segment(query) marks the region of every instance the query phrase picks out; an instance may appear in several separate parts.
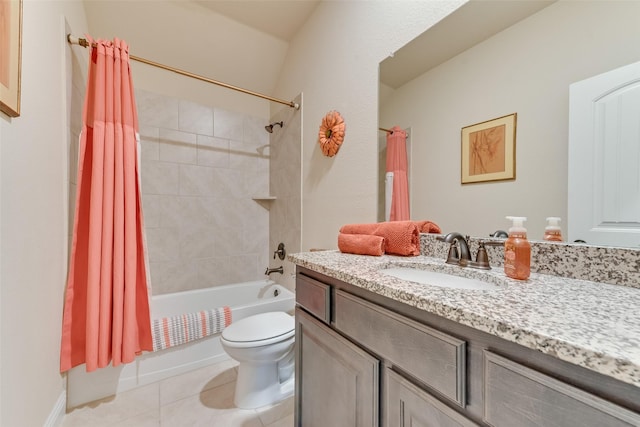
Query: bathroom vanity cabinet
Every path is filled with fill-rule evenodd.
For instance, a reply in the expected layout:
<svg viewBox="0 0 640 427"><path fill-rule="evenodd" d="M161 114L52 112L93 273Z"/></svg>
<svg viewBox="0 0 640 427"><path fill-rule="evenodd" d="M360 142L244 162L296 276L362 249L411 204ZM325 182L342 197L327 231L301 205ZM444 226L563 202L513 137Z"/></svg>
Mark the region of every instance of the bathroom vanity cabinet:
<svg viewBox="0 0 640 427"><path fill-rule="evenodd" d="M593 427L640 426L640 388L635 386L491 335L306 268L298 266L296 284L296 398L295 425L299 427L354 426L434 426L438 427L465 426L518 427L522 426Z"/></svg>

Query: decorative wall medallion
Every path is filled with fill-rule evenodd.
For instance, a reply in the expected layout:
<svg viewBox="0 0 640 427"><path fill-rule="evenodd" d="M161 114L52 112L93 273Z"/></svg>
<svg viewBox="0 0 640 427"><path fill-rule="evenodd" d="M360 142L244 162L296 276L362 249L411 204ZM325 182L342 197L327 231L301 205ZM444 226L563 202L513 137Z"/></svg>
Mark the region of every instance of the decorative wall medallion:
<svg viewBox="0 0 640 427"><path fill-rule="evenodd" d="M345 131L346 126L342 117L338 111L331 111L323 117L319 130L319 139L318 141L324 155L330 157L335 156L340 148L344 139Z"/></svg>

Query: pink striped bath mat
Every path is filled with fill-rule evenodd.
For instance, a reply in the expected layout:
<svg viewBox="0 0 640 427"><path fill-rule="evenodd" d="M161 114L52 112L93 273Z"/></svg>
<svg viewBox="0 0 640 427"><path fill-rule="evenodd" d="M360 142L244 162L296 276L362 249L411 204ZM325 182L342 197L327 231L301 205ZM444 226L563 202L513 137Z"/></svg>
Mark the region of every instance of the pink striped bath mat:
<svg viewBox="0 0 640 427"><path fill-rule="evenodd" d="M218 308L158 319L152 320L153 347L154 351L165 349L209 336L220 332L231 323L232 319L231 309L227 306Z"/></svg>

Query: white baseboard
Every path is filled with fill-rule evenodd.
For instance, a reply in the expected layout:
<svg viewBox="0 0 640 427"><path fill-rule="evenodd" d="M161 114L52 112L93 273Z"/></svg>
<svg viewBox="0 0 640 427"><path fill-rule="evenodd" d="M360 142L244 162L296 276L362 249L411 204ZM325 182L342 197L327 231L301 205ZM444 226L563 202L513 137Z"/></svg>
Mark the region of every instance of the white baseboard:
<svg viewBox="0 0 640 427"><path fill-rule="evenodd" d="M44 427L58 427L62 425L66 411L66 391L62 391L43 426Z"/></svg>

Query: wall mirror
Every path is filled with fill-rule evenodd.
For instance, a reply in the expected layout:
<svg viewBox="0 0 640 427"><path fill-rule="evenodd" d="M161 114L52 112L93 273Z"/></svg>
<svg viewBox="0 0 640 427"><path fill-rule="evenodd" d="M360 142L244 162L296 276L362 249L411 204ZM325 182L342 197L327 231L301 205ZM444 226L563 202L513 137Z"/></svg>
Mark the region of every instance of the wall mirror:
<svg viewBox="0 0 640 427"><path fill-rule="evenodd" d="M529 217L526 223L530 240L542 240L547 217L562 217L561 225L567 241L581 238L568 234L569 92L571 84L640 60L640 34L637 18L640 14L640 2L510 1L472 0L380 63L379 126L387 129L396 125L411 130L411 219L429 219L440 225L444 232L457 231L474 236L486 236L499 229L506 230L509 226L506 215ZM515 152L515 180L461 184L461 129L467 126L501 117L517 112ZM612 242L616 246L636 247L634 243ZM384 178L384 165L379 165L379 175ZM384 201L384 193L380 190L379 199Z"/></svg>

